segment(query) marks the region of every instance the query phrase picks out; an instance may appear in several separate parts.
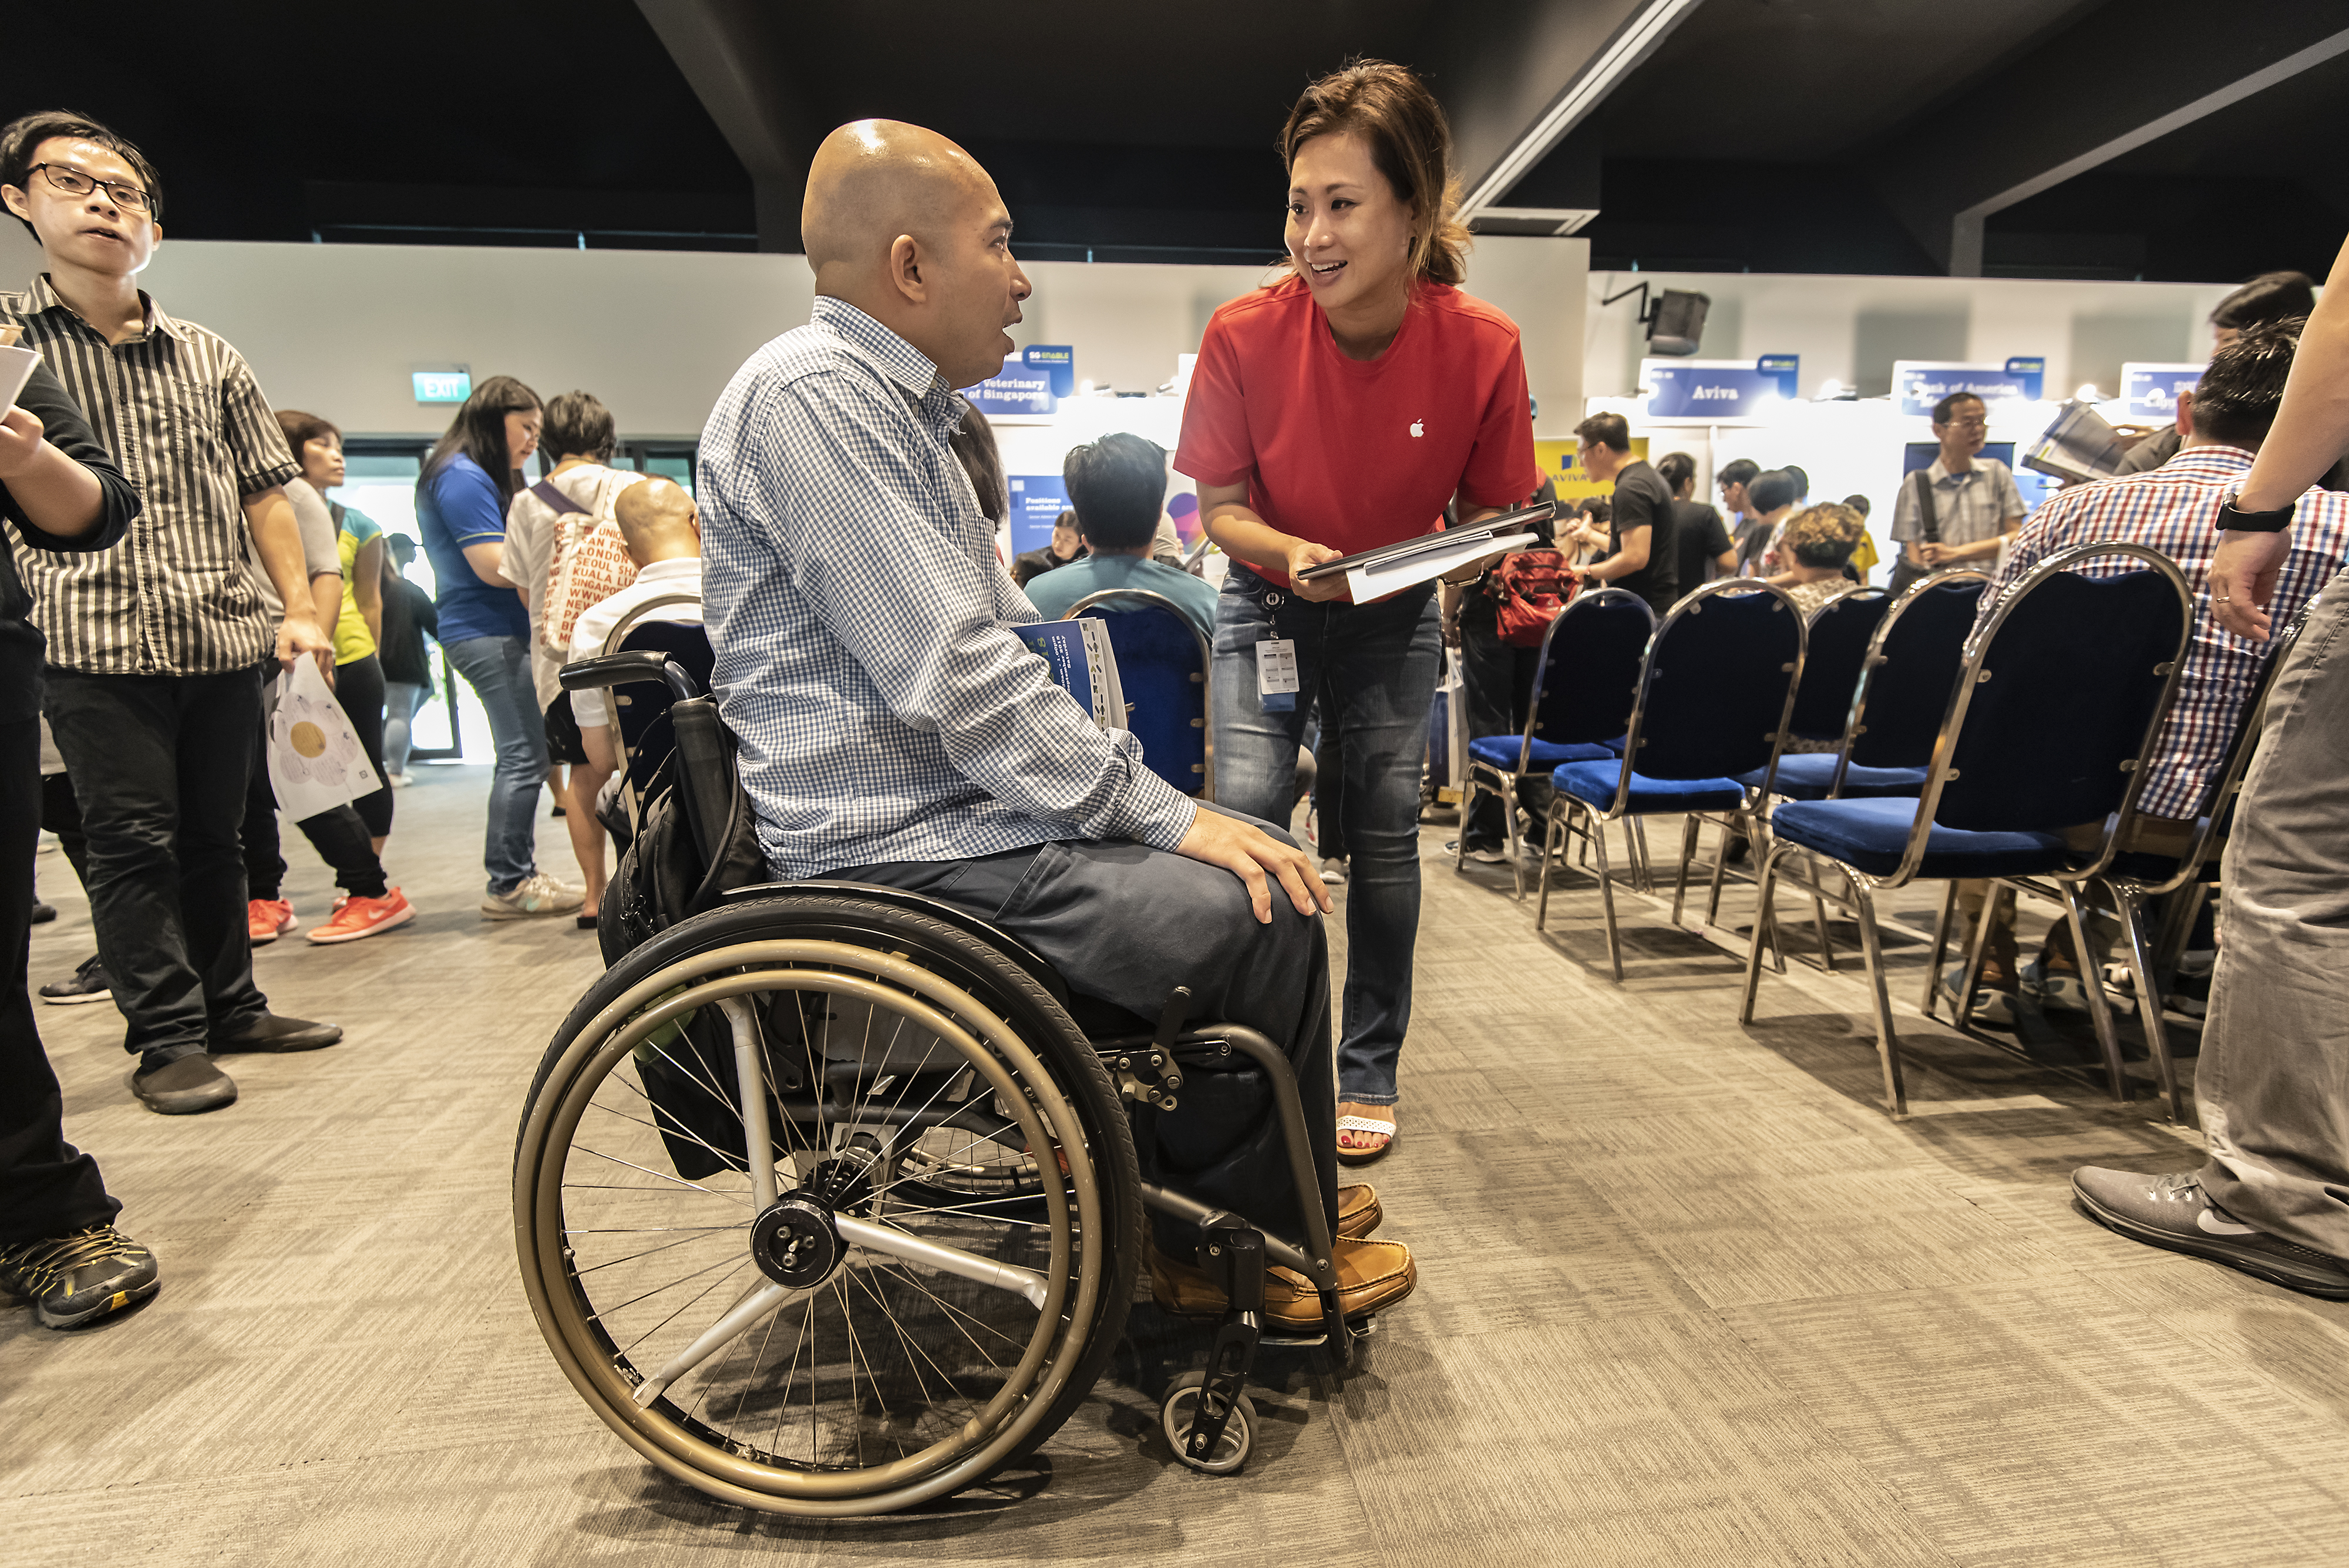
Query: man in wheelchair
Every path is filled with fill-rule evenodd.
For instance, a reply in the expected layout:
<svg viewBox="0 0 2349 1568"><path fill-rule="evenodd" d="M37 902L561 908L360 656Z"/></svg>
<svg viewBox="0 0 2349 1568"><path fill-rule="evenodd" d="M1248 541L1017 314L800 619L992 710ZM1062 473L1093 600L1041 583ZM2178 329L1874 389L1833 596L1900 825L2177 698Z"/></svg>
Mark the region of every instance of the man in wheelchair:
<svg viewBox="0 0 2349 1568"><path fill-rule="evenodd" d="M767 861L779 875L903 888L971 911L1041 953L1076 996L1154 1021L1177 986L1190 989L1197 1015L1250 1024L1284 1049L1300 1085L1325 1205L1358 1231L1376 1213L1367 1189L1337 1198L1324 889L1307 854L1278 829L1190 800L1149 770L1130 734L1098 730L1009 628L1040 618L999 564L988 524L947 441L966 407L954 390L999 373L1030 286L1009 250L1010 220L989 177L961 148L916 126L871 120L839 129L821 147L807 186L802 228L817 290L812 321L759 349L730 382L705 429L698 464L715 685ZM1195 1073L1140 1151L1145 1176L1280 1232L1302 1234L1280 1128L1259 1074ZM1416 1280L1406 1247L1350 1237L1337 1241L1341 1301L1349 1316L1398 1302ZM1156 1215L1152 1284L1162 1307L1193 1314L1222 1311L1222 1295L1194 1261L1199 1231ZM1267 1280L1267 1323L1310 1329L1322 1314L1302 1278L1280 1270Z"/></svg>

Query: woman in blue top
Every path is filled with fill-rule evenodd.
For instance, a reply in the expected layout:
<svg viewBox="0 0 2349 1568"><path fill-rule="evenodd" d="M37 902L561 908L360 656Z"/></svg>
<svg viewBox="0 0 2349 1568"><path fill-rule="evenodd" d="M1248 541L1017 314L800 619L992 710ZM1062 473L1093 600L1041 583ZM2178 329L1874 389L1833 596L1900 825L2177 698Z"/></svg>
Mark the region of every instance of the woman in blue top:
<svg viewBox="0 0 2349 1568"><path fill-rule="evenodd" d="M489 378L471 394L425 463L417 489L417 520L438 587L439 639L450 663L472 688L487 713L497 753L486 831L487 895L480 908L487 919L568 914L582 906L585 892L539 873L534 864L535 800L548 768L547 746L531 676L528 609L513 584L501 574L507 508L521 486L521 467L535 452L542 417L541 402L530 389L509 376Z"/></svg>

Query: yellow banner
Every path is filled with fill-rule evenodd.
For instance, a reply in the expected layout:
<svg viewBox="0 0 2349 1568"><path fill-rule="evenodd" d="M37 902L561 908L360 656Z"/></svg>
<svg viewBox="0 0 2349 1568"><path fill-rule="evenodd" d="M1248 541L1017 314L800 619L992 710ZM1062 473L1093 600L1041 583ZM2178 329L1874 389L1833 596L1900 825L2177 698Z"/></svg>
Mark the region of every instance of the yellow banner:
<svg viewBox="0 0 2349 1568"><path fill-rule="evenodd" d="M1554 482L1559 506L1569 509L1585 497L1611 495L1613 482L1594 481L1577 461L1579 441L1569 440L1537 440L1536 444L1537 459L1545 477ZM1631 457L1644 461L1649 457L1649 437L1632 437Z"/></svg>

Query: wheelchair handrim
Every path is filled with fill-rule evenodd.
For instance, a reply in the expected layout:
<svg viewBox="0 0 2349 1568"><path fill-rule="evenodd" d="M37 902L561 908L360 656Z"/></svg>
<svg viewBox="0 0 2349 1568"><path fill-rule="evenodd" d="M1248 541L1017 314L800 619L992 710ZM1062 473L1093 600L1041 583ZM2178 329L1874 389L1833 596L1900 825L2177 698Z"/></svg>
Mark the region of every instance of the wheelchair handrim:
<svg viewBox="0 0 2349 1568"><path fill-rule="evenodd" d="M1099 1192L1081 1121L1036 1055L999 1017L964 990L905 960L863 948L816 940L774 940L735 945L680 960L630 987L577 1032L532 1106L516 1164L517 1240L526 1291L558 1364L608 1425L659 1468L704 1490L761 1508L787 1499L794 1512L846 1515L887 1511L968 1486L1019 1445L1064 1388L1082 1344L1071 1338L1092 1322L1104 1266ZM591 1344L575 1340L554 1309L556 1292L570 1292L582 1324L592 1319L564 1262L561 1164L594 1091L621 1058L666 1023L722 998L781 987L861 996L905 1011L949 1041L986 1076L1036 1147L1058 1145L1077 1195L1077 1299L1066 1300L1069 1233L1066 1189L1046 1182L1044 1195L1052 1214L1053 1276L1029 1351L997 1399L1024 1405L977 1449L936 1469L923 1458L970 1437L977 1417L958 1435L886 1465L843 1472L771 1469L728 1453L669 1418L633 1405L633 1385ZM929 1008L879 983L885 979L916 994Z"/></svg>

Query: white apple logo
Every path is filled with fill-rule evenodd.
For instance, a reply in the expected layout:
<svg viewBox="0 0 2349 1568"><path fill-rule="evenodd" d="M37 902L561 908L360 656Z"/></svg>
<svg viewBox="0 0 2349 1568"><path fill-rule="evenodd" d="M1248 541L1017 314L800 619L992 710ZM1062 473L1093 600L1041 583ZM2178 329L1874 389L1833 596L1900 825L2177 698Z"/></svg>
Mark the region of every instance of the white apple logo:
<svg viewBox="0 0 2349 1568"><path fill-rule="evenodd" d="M1423 421L1414 421L1410 427L1410 434L1416 439L1424 435Z"/></svg>

